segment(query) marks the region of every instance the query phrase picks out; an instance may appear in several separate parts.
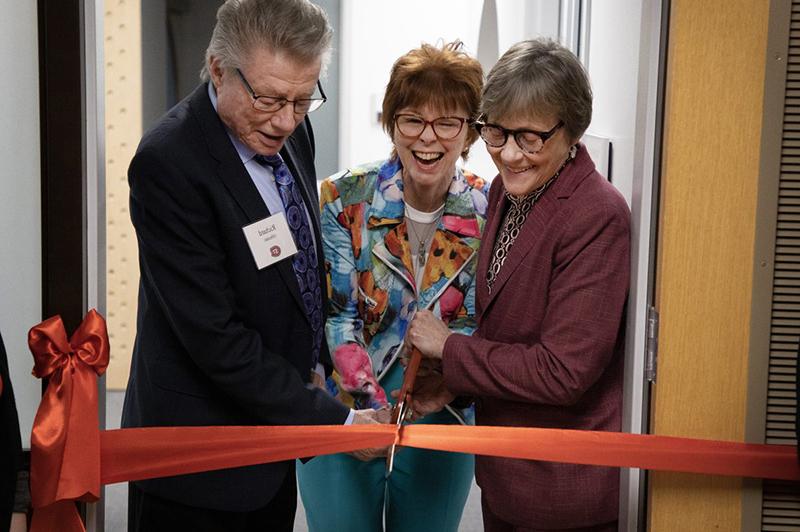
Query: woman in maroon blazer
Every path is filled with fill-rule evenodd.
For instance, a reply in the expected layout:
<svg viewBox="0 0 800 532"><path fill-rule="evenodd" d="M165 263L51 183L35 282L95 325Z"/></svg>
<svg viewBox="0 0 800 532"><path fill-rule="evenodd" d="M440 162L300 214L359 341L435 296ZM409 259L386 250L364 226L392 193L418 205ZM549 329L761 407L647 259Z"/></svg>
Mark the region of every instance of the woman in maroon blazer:
<svg viewBox="0 0 800 532"><path fill-rule="evenodd" d="M422 415L450 402L455 395L475 397L477 425L514 426L616 431L621 429L624 328L629 281L630 212L624 199L596 169L584 146L578 142L591 121L592 93L585 71L572 53L552 41L532 40L515 44L490 71L483 93L482 120L475 124L500 173L490 191L488 217L476 274L478 327L472 337L451 332L428 312L418 312L407 337L428 358L441 361L440 369L419 378L413 408ZM617 530L619 471L613 468L477 456L476 479L481 488L485 530L489 531L570 530Z"/></svg>

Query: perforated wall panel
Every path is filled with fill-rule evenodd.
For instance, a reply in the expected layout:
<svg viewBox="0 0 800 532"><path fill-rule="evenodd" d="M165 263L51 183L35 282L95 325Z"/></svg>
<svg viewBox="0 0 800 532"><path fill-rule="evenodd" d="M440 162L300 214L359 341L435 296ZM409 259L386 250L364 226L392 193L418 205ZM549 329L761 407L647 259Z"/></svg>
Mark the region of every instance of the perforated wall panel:
<svg viewBox="0 0 800 532"><path fill-rule="evenodd" d="M127 382L136 323L137 291L139 274L136 239L130 220L128 209L129 192L126 171L142 133L141 76L141 0L106 0L104 20L106 166L107 258L107 317L111 347L111 360L107 373L107 385L109 389L124 389Z"/></svg>

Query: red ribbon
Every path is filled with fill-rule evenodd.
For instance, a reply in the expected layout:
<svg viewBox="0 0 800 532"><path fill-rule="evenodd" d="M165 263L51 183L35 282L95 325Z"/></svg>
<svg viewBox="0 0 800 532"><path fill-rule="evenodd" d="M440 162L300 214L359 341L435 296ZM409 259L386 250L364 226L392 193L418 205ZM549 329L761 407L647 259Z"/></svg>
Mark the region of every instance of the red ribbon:
<svg viewBox="0 0 800 532"><path fill-rule="evenodd" d="M32 328L28 335L28 343L34 358L33 375L49 381L35 418L31 438L31 490L32 504L35 510L31 530L70 530L73 525L80 524L73 501L97 501L100 494L100 436L99 432L97 376L103 374L109 362L109 346L105 321L96 311L91 310L69 340L60 316L53 317Z"/></svg>
<svg viewBox="0 0 800 532"><path fill-rule="evenodd" d="M795 446L748 444L735 442L609 432L509 427L434 425L406 425L399 431L399 446L501 457L668 471L790 480L800 480L800 471ZM102 484L194 473L204 471L349 451L370 447L384 447L394 442L398 429L395 425L355 425L351 426L169 427L109 430L102 432Z"/></svg>
<svg viewBox="0 0 800 532"><path fill-rule="evenodd" d="M400 427L393 425L244 427L168 427L98 431L96 377L104 372L108 359L108 344L104 320L92 310L68 343L60 319L53 317L30 331L29 342L36 361L34 375L51 379L35 420L32 438L31 488L35 510L31 531L84 531L73 500L96 501L102 484L178 475L391 445L395 440L401 446L502 457L731 476L800 480L796 447L607 432L509 427L414 425Z"/></svg>

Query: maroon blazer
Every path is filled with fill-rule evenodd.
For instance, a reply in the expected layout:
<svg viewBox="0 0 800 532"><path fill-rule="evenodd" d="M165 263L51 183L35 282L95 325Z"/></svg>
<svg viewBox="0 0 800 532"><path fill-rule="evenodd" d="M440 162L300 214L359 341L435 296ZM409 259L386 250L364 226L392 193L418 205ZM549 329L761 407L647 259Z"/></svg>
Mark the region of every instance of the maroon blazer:
<svg viewBox="0 0 800 532"><path fill-rule="evenodd" d="M500 177L496 178L490 190L488 217L476 274L478 327L472 337L453 333L444 345L443 366L446 387L456 394L476 397L476 422L481 425L535 427L619 431L621 426L625 310L629 284L630 262L630 211L621 194L597 172L585 148L581 145L575 158L532 208L489 294L485 277L507 203ZM579 528L615 521L618 515L619 469L479 456L476 460L476 480L493 515L518 526L539 529Z"/></svg>

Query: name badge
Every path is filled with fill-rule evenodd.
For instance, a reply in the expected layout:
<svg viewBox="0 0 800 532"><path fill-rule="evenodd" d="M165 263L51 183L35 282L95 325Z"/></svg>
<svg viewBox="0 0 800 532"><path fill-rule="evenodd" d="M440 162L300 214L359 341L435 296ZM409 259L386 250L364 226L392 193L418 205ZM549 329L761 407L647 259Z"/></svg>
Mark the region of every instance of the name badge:
<svg viewBox="0 0 800 532"><path fill-rule="evenodd" d="M248 244L255 260L256 265L259 270L293 255L298 252L284 214L281 212L242 228Z"/></svg>

